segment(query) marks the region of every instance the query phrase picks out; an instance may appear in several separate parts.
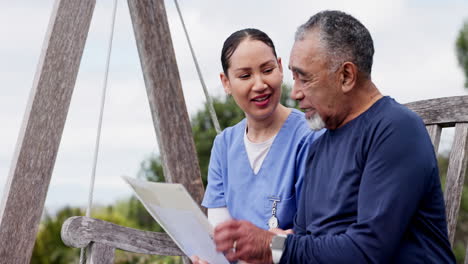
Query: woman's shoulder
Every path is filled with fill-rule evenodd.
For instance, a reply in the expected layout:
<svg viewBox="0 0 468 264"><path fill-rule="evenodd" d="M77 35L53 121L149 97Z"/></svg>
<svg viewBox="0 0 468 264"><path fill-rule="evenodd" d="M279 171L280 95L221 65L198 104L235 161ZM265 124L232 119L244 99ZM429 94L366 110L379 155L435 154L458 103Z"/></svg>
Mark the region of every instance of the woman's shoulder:
<svg viewBox="0 0 468 264"><path fill-rule="evenodd" d="M290 116L296 119L304 119L305 121L305 114L299 110L295 108L290 108L291 110Z"/></svg>
<svg viewBox="0 0 468 264"><path fill-rule="evenodd" d="M225 143L232 142L234 139L243 137L246 125L246 120L245 118L239 122L235 125L230 127L225 128L221 133L217 135L215 139L215 143L218 142L223 142Z"/></svg>
<svg viewBox="0 0 468 264"><path fill-rule="evenodd" d="M283 126L288 132L288 134L292 136L297 138L297 137L301 138L310 134L311 132L306 120L305 117L304 113L296 109L292 108L287 120Z"/></svg>

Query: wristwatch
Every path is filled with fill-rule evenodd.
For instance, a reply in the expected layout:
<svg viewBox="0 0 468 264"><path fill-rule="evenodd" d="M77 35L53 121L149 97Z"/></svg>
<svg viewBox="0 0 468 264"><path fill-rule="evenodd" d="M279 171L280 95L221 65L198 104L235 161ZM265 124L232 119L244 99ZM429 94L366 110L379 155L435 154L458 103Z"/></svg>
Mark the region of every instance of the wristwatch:
<svg viewBox="0 0 468 264"><path fill-rule="evenodd" d="M283 234L279 234L274 236L273 237L270 244L270 248L272 252L272 259L275 264L279 263L284 249L284 245L287 237L287 235Z"/></svg>

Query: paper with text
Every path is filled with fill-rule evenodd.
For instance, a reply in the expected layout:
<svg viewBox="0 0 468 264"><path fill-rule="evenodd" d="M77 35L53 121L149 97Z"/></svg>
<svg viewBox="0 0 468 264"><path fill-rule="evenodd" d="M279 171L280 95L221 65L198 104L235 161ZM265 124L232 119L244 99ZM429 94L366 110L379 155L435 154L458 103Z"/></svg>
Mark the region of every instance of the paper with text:
<svg viewBox="0 0 468 264"><path fill-rule="evenodd" d="M224 256L224 255L216 251L213 239L213 229L205 215L201 211L197 204L181 184L161 183L150 182L127 177L122 177L133 189L137 197L142 203L148 211L187 256L191 256L196 255L210 263L230 264Z"/></svg>

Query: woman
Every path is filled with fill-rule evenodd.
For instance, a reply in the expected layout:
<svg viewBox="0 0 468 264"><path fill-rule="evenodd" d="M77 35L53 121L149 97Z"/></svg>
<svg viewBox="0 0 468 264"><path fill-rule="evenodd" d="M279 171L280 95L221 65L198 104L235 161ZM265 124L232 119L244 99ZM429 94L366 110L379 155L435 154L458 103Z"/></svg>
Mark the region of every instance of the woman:
<svg viewBox="0 0 468 264"><path fill-rule="evenodd" d="M208 217L213 226L231 218L248 220L262 229L280 228L285 230L292 228L300 192L303 174L301 169L307 155L307 147L303 146L322 134L311 132L303 115L300 111L288 108L280 104L283 71L281 59L277 57L273 42L263 31L248 28L238 31L229 36L224 43L221 56L223 71L220 76L225 92L233 97L238 106L244 111L246 118L234 126L227 128L215 138L211 155L208 174L208 185L202 205L208 208Z"/></svg>

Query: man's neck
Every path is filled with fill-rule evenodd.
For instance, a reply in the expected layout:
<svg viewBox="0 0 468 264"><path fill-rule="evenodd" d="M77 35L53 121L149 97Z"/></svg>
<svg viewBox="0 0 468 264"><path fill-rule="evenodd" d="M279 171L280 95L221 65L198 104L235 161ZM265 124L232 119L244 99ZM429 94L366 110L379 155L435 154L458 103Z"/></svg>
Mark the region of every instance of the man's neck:
<svg viewBox="0 0 468 264"><path fill-rule="evenodd" d="M342 121L338 128L343 126L349 122L356 118L366 111L380 99L383 97L383 96L371 80L363 80L361 85L354 90L349 99L351 103L350 104L350 109L347 114L346 118Z"/></svg>

